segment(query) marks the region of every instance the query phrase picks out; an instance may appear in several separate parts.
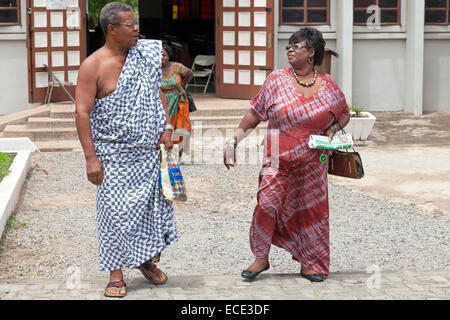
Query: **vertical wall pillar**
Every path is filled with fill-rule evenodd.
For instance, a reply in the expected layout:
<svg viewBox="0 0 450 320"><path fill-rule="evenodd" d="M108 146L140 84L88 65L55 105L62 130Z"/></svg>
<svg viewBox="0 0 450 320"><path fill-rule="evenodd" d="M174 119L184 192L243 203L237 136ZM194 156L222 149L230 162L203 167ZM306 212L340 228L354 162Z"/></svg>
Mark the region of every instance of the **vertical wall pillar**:
<svg viewBox="0 0 450 320"><path fill-rule="evenodd" d="M418 116L423 114L423 97L424 59L424 32L425 0L416 0L412 1L406 1L406 24L407 30L406 53L406 82L405 99L406 103L405 107L405 111Z"/></svg>
<svg viewBox="0 0 450 320"><path fill-rule="evenodd" d="M353 0L340 0L336 2L336 13L337 17L336 22L337 43L336 50L340 56L336 61L336 80L346 97L348 105L352 106L352 92L353 70Z"/></svg>

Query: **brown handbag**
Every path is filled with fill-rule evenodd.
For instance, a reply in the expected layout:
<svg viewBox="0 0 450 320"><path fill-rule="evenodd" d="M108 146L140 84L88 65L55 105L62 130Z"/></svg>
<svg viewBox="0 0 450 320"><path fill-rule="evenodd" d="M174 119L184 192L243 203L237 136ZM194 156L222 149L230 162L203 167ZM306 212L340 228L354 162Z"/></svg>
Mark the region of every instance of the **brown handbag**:
<svg viewBox="0 0 450 320"><path fill-rule="evenodd" d="M347 148L346 151L334 150L332 154L329 159L328 173L334 175L349 178L356 179L360 179L364 177L364 171L362 162L360 154L353 148L353 152L349 152ZM342 132L346 134L345 130L341 127L339 121L338 123Z"/></svg>
<svg viewBox="0 0 450 320"><path fill-rule="evenodd" d="M364 171L362 161L360 155L353 148L353 152L343 151L338 150L334 151L329 159L328 173L334 175L355 179L360 179L364 177Z"/></svg>

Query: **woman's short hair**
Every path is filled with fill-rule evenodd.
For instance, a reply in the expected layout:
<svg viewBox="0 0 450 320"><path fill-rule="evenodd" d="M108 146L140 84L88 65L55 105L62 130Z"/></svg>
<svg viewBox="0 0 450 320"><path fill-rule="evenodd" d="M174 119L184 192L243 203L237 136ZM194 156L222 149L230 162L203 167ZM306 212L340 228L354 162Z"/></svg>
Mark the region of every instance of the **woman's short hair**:
<svg viewBox="0 0 450 320"><path fill-rule="evenodd" d="M169 59L169 61L173 61L173 57L174 53L173 50L168 44L164 43L162 45L162 49L166 51L168 55Z"/></svg>
<svg viewBox="0 0 450 320"><path fill-rule="evenodd" d="M100 12L99 19L99 23L106 37L107 33L107 26L110 24L114 25L118 24L120 20L119 17L119 12L125 12L132 11L132 7L126 4L119 2L110 2L103 7Z"/></svg>
<svg viewBox="0 0 450 320"><path fill-rule="evenodd" d="M308 48L314 48L315 52L314 59L314 65L317 66L322 64L323 60L326 42L323 38L322 33L316 29L311 27L304 27L292 34L289 40L289 44L293 44L305 41Z"/></svg>

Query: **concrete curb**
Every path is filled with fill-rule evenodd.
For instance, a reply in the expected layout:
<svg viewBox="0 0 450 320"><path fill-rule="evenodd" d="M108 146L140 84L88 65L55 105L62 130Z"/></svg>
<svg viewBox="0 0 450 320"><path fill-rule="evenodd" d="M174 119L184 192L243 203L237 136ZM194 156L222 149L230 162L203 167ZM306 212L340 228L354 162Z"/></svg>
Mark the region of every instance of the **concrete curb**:
<svg viewBox="0 0 450 320"><path fill-rule="evenodd" d="M31 151L18 151L10 169L11 173L2 180L0 184L0 236L2 235L7 221L14 210L18 202L26 176L31 167Z"/></svg>

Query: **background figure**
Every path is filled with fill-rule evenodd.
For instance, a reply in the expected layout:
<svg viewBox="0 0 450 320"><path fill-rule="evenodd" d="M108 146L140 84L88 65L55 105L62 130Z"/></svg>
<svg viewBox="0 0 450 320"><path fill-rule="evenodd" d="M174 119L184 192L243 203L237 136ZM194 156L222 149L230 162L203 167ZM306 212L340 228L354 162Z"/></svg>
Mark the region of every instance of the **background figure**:
<svg viewBox="0 0 450 320"><path fill-rule="evenodd" d="M161 89L167 103L169 112L170 120L174 130L172 137L173 140L177 140L179 136L183 136L183 141L180 145L179 158L179 163L182 163L182 155L183 151L188 154L190 153L189 142L191 127L189 112L189 103L185 89L186 85L193 79L193 72L182 64L180 63L171 61L173 58L173 51L171 47L163 43L162 58L162 74Z"/></svg>
<svg viewBox="0 0 450 320"><path fill-rule="evenodd" d="M224 154L225 165L229 168L235 164L235 147L244 137L262 121L269 121L265 142L265 156L260 174L257 201L250 230L250 247L256 259L250 267L242 272L242 277L252 279L269 268L269 252L272 243L292 253L293 259L301 263L301 275L314 283L325 280L329 272L329 214L327 173L328 165L322 154L329 156L331 151L312 150L308 146L309 135L326 135L331 140L336 132L348 124L350 117L345 97L334 80L330 75L317 72L314 66L321 65L324 54L325 42L320 31L307 27L299 30L290 37L287 53L290 68L273 71L267 78L257 96L250 102L252 106L241 122L233 139L229 139Z"/></svg>

